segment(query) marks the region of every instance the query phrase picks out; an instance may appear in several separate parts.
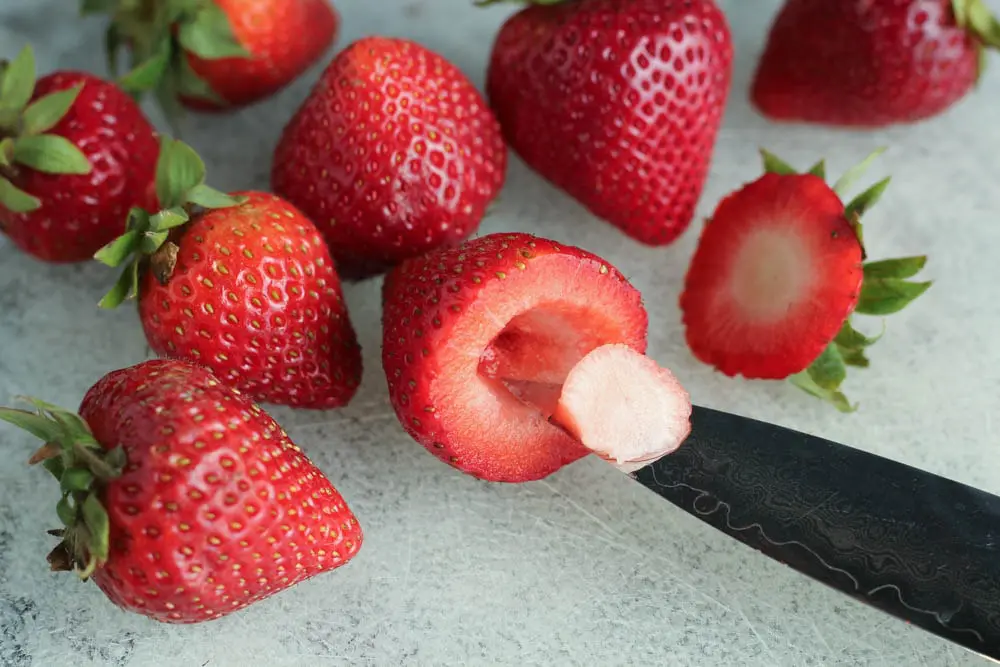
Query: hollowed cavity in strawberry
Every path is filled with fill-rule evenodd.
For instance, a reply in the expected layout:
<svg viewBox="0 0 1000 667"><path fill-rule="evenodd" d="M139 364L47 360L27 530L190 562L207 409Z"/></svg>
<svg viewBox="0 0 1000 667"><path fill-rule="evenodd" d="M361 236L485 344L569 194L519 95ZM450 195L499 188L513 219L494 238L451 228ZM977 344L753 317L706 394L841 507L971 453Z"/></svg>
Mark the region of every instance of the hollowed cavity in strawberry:
<svg viewBox="0 0 1000 667"><path fill-rule="evenodd" d="M647 316L639 293L609 264L584 251L523 234L504 234L483 237L402 265L386 281L383 360L394 407L406 431L438 457L470 475L493 481L518 482L542 478L589 453L588 448L551 421L566 376L592 351L604 345L619 344L643 354L646 347Z"/></svg>

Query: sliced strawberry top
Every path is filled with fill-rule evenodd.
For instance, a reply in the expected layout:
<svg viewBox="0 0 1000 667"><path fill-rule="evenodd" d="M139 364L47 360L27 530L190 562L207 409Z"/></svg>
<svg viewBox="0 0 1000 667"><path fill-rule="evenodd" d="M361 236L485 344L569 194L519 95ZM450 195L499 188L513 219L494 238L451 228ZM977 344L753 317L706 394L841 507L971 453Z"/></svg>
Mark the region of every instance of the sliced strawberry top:
<svg viewBox="0 0 1000 667"><path fill-rule="evenodd" d="M688 272L681 302L688 344L696 357L729 375L740 374L748 378L783 378L807 368L835 337L857 304L862 281L862 248L839 196L819 177L811 175L781 175L769 173L723 200L705 227Z"/></svg>
<svg viewBox="0 0 1000 667"><path fill-rule="evenodd" d="M548 421L566 374L585 354L606 343L620 343L645 353L647 317L639 292L611 265L588 252L525 234L494 234L406 262L388 275L384 288L384 331L383 360L393 405L406 431L442 460L470 474L491 481L519 482L542 478L588 453L585 447Z"/></svg>

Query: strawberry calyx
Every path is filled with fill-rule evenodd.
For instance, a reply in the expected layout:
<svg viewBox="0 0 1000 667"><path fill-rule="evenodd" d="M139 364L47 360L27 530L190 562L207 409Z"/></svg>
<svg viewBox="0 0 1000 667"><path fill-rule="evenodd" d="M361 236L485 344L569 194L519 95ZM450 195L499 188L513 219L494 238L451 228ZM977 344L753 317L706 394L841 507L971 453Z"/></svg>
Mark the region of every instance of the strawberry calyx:
<svg viewBox="0 0 1000 667"><path fill-rule="evenodd" d="M987 63L987 54L989 49L1000 49L1000 21L991 11L983 0L952 0L952 7L955 18L956 24L967 31L975 39L979 58L977 80L981 77L985 70Z"/></svg>
<svg viewBox="0 0 1000 667"><path fill-rule="evenodd" d="M36 64L31 46L25 46L15 59L0 66L0 205L15 213L26 213L39 209L42 204L41 200L13 184L17 174L25 168L51 174L84 175L90 173L92 166L85 154L65 137L47 133L62 120L74 104L82 89L81 85L52 93L31 102L36 83Z"/></svg>
<svg viewBox="0 0 1000 667"><path fill-rule="evenodd" d="M206 165L191 146L163 135L156 169L155 188L161 210L151 213L139 207L133 207L128 213L125 232L96 252L93 258L112 268L124 267L117 282L99 303L100 308L113 309L137 295L141 270L148 265L162 285L168 282L176 262L177 246L170 238L190 220L195 207L217 209L237 206L246 201L246 197L234 197L206 185Z"/></svg>
<svg viewBox="0 0 1000 667"><path fill-rule="evenodd" d="M62 527L48 532L62 539L46 558L53 571L74 571L84 581L108 560L110 539L110 526L108 514L102 502L103 487L110 481L120 476L127 462L124 450L120 447L107 451L95 439L89 425L78 415L35 398L24 398L36 411L0 407L0 419L33 434L45 443L29 460L30 465L40 464L60 482L61 496L56 508Z"/></svg>
<svg viewBox="0 0 1000 667"><path fill-rule="evenodd" d="M849 367L868 368L870 363L865 350L879 340L882 335L869 337L856 330L849 316L837 335L821 353L806 369L789 377L791 383L810 394L831 404L842 412L853 412L858 406L851 403L841 389ZM922 270L927 260L927 256L912 256L864 263L861 291L853 313L865 315L884 316L899 312L927 290L933 283L907 280ZM867 259L863 238L862 216L877 203L885 191L891 179L887 176L849 200L845 207L845 215L854 230L862 249L862 258ZM879 148L836 180L832 188L842 199L864 175L885 149ZM780 158L765 150L761 151L765 171L780 174L796 174L801 173ZM825 162L820 160L806 172L826 181Z"/></svg>
<svg viewBox="0 0 1000 667"><path fill-rule="evenodd" d="M117 75L119 50L127 44L130 53L129 70L119 80L119 85L137 99L150 92L154 93L163 111L173 125L182 114L179 98L184 97L204 100L224 107L228 103L189 65L187 53L205 60L229 58L249 58L252 54L235 38L229 18L217 4L210 0L135 0L128 2L113 0L83 0L81 10L82 14L101 13L110 14L112 18L105 35L105 45L110 69Z"/></svg>

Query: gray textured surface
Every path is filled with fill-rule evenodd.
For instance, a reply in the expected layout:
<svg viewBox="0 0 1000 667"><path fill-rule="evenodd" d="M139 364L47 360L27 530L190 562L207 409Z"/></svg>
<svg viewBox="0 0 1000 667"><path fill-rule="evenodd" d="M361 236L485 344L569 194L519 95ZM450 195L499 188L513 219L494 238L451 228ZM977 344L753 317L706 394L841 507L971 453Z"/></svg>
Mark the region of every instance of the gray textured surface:
<svg viewBox="0 0 1000 667"><path fill-rule="evenodd" d="M586 459L545 481L516 487L482 484L440 464L404 435L391 415L378 362L377 282L348 289L348 300L366 346L366 380L355 402L346 410L321 414L273 412L344 493L366 530L365 547L353 563L227 619L196 627L169 627L118 611L95 588L45 571L55 495L40 471L28 471L23 463L34 446L29 438L4 426L0 475L0 666L59 665L241 665L656 664L710 666L978 665L979 659L797 576L666 505L604 464ZM748 78L776 2L728 0L740 60L734 90L700 213L704 216L723 194L758 174L756 147L764 144L799 165L825 154L832 172L844 169L878 145L892 145L873 174L893 173L895 182L868 221L867 240L878 257L929 252L935 287L915 305L891 319L886 336L872 352L874 368L851 379L846 389L863 407L853 416L843 417L783 384L729 381L696 364L685 350L675 302L696 234L665 250L641 248L595 220L513 160L501 205L482 230L526 229L589 248L621 267L645 293L651 317L651 354L674 369L699 403L750 415L849 443L1000 493L1000 461L992 421L1000 393L1000 309L997 305L1000 191L992 172L1000 149L1000 61L977 95L938 121L871 135L771 126L750 111L745 96ZM111 276L99 266L55 268L34 264L0 240L0 403L25 392L73 407L101 374L145 358L145 345L133 311L100 314L93 305ZM345 26L339 45L371 32L410 36L448 56L480 84L492 36L510 7L475 12L466 0L339 0ZM279 97L231 117L198 118L185 135L201 151L218 187L266 187L270 154L282 125L318 75L317 67ZM103 73L98 22L77 23L70 0L0 0L0 56L11 56L29 39L36 45L40 68L80 67Z"/></svg>

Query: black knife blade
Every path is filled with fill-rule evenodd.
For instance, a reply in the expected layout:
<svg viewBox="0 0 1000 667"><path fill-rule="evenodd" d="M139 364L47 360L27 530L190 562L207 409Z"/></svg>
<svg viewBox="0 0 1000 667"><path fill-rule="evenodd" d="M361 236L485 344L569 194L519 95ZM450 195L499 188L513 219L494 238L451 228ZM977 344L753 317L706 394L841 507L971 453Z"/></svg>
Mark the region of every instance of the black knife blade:
<svg viewBox="0 0 1000 667"><path fill-rule="evenodd" d="M691 435L677 451L630 474L633 478L668 501L733 538L837 590L986 657L1000 661L1000 497L864 451L779 426L702 407L693 408Z"/></svg>

